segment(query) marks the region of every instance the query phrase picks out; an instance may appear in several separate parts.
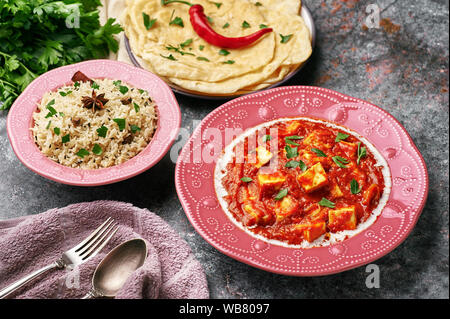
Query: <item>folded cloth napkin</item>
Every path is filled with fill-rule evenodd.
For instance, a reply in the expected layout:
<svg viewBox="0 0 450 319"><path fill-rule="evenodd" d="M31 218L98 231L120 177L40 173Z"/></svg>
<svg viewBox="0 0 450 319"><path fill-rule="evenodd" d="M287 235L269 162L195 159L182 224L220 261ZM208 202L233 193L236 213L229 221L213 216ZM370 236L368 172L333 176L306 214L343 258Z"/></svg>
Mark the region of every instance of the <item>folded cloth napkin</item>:
<svg viewBox="0 0 450 319"><path fill-rule="evenodd" d="M97 265L110 250L125 241L134 238L142 238L147 242L148 256L143 266L133 273L118 293L116 298L209 298L209 293L206 278L202 267L196 259L187 243L161 218L145 209L141 209L126 203L110 201L97 201L71 205L64 208L56 208L40 214L0 222L0 290L27 274L56 260L64 252L80 242L109 217L114 218L119 223L120 228L109 243L97 255L81 265L71 270L52 270L24 287L13 296L17 298L78 298L83 296L90 290L92 275Z"/></svg>

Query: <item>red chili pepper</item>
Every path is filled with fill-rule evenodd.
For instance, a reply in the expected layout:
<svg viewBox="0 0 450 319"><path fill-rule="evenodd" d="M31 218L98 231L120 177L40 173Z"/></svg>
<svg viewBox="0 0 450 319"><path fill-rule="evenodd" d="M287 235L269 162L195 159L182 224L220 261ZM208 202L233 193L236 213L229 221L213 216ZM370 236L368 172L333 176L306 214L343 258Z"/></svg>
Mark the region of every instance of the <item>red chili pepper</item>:
<svg viewBox="0 0 450 319"><path fill-rule="evenodd" d="M208 43L223 48L238 49L249 45L255 42L265 34L273 31L272 28L265 28L247 36L239 37L226 37L219 34L212 29L204 12L204 8L200 5L196 4L194 5L188 2L180 0L169 0L165 1L163 0L161 4L165 5L171 3L182 3L190 6L189 13L192 26L195 32Z"/></svg>

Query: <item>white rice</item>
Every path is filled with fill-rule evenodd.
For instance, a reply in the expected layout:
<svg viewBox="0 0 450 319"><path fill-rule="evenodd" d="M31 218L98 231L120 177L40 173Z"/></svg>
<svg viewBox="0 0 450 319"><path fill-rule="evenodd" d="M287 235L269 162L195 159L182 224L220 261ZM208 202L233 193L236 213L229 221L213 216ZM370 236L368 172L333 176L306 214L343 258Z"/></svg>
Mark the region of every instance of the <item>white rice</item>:
<svg viewBox="0 0 450 319"><path fill-rule="evenodd" d="M45 93L36 111L33 115L34 125L31 129L35 142L43 154L58 163L69 167L87 169L105 168L123 163L141 152L149 143L156 130L158 117L156 106L146 91L140 90L125 83L115 83L109 79L93 79L100 86L96 90L97 96L105 92L105 98L109 100L102 110L83 107L82 97L87 96L91 97L93 89L90 82L77 82L80 84L78 88L73 85L63 87L55 91ZM125 128L120 132L118 124L112 119L125 119ZM107 129L106 136L102 138L96 130L104 125ZM101 147L102 151L100 155L94 154L93 149L95 144ZM82 148L90 153L83 157L77 154ZM119 85L128 87L128 92L122 94L119 89ZM50 111L47 107L49 103L57 113L51 116L49 115ZM123 104L120 100L132 98L131 104ZM62 143L62 138L67 135L71 136L67 143ZM141 128L134 133L130 130L132 125ZM68 92L73 91L64 97L59 92ZM134 138L128 144L126 138L131 139L130 134ZM135 108L134 102L139 106L138 113Z"/></svg>

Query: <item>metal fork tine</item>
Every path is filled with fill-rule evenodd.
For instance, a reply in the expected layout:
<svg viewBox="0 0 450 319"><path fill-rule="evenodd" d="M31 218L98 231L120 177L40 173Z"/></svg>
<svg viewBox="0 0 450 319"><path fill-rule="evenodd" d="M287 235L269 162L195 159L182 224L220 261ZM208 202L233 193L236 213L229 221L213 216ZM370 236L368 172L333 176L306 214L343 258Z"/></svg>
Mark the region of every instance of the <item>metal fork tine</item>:
<svg viewBox="0 0 450 319"><path fill-rule="evenodd" d="M103 236L94 247L91 248L82 259L85 260L86 260L96 255L111 239L117 231L119 228L120 227L116 224L109 233L109 235L105 240L105 238L108 234L108 233Z"/></svg>
<svg viewBox="0 0 450 319"><path fill-rule="evenodd" d="M76 246L73 248L76 252L77 251L80 249L92 239L97 233L101 231L104 226L113 218L109 217L108 218L102 225L101 225L95 230L85 239Z"/></svg>
<svg viewBox="0 0 450 319"><path fill-rule="evenodd" d="M99 239L100 238L110 231L110 230L116 223L112 219L102 230L83 247L77 251L75 252L77 253L81 256L82 255L87 251L94 245L96 244L96 243Z"/></svg>

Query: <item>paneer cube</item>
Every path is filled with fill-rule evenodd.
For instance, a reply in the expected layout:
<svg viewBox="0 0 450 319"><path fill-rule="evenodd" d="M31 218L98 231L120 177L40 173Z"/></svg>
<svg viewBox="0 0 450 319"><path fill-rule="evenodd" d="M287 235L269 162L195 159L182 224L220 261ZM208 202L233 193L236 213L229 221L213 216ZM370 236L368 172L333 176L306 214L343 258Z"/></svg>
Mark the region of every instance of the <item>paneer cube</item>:
<svg viewBox="0 0 450 319"><path fill-rule="evenodd" d="M294 121L290 123L289 123L286 127L285 131L283 133L286 135L294 135L299 131L297 130L301 127L301 123L298 121Z"/></svg>
<svg viewBox="0 0 450 319"><path fill-rule="evenodd" d="M285 182L286 178L282 173L278 172L277 172L273 174L258 174L258 183L260 187L262 196L263 195L268 195L272 194L280 189L284 182Z"/></svg>
<svg viewBox="0 0 450 319"><path fill-rule="evenodd" d="M367 190L365 191L364 192L363 196L364 198L364 202L363 200L364 205L369 205L378 200L380 196L380 190L377 184L371 184Z"/></svg>
<svg viewBox="0 0 450 319"><path fill-rule="evenodd" d="M273 156L273 154L263 146L256 147L257 161L255 165L258 169L259 168L266 164L270 161Z"/></svg>
<svg viewBox="0 0 450 319"><path fill-rule="evenodd" d="M329 210L329 221L328 226L332 232L335 232L345 230L352 230L356 229L357 223L356 213L355 206L350 206L342 208L333 210Z"/></svg>
<svg viewBox="0 0 450 319"><path fill-rule="evenodd" d="M342 151L344 151L348 158L357 158L357 153L358 145L355 143L340 141L338 144Z"/></svg>
<svg viewBox="0 0 450 319"><path fill-rule="evenodd" d="M253 202L249 202L245 204L244 203L243 208L244 212L247 214L244 218L243 220L245 225L248 226L263 225L267 225L273 222L273 216L264 210L259 208Z"/></svg>
<svg viewBox="0 0 450 319"><path fill-rule="evenodd" d="M312 221L317 221L322 220L320 221L325 221L328 219L328 215L326 211L326 209L322 209L320 205L317 204L313 206L315 207L311 209L307 213L308 219Z"/></svg>
<svg viewBox="0 0 450 319"><path fill-rule="evenodd" d="M340 188L337 184L335 184L331 187L330 191L332 199L333 198L339 198L343 196L343 193Z"/></svg>
<svg viewBox="0 0 450 319"><path fill-rule="evenodd" d="M306 193L310 193L327 185L328 185L328 180L327 175L321 163L317 163L308 169L303 173L297 177L300 184L302 186Z"/></svg>
<svg viewBox="0 0 450 319"><path fill-rule="evenodd" d="M281 221L287 217L299 211L300 207L300 206L297 200L293 197L288 195L289 196L285 196L282 200L278 202L275 211L277 219L277 221Z"/></svg>
<svg viewBox="0 0 450 319"><path fill-rule="evenodd" d="M314 241L321 236L326 233L326 223L323 221L319 221L317 222L312 222L303 224L299 224L295 226L297 231L303 233L303 237L309 242L313 242Z"/></svg>
<svg viewBox="0 0 450 319"><path fill-rule="evenodd" d="M330 143L331 139L331 134L327 131L320 130L316 130L307 135L303 141L302 141L304 145L325 150L331 148L332 144Z"/></svg>

